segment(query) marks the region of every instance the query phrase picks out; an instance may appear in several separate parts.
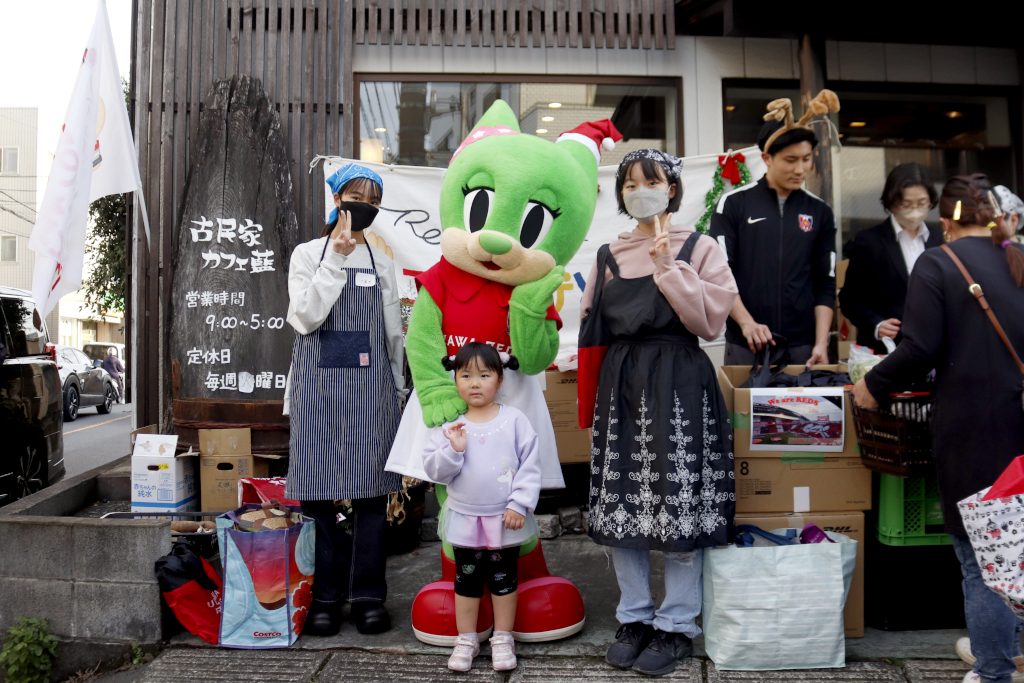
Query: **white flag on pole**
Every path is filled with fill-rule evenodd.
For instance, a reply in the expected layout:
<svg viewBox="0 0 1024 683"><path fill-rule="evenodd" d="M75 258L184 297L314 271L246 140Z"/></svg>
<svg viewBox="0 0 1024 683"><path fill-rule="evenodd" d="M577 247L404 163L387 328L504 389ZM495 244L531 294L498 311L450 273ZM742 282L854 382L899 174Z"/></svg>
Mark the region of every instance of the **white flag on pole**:
<svg viewBox="0 0 1024 683"><path fill-rule="evenodd" d="M62 296L81 287L89 203L103 196L140 190L141 184L136 154L110 29L105 0L99 0L95 20L80 64L79 71L67 110L40 210L28 245L36 254L32 291L39 312L44 317L52 310Z"/></svg>

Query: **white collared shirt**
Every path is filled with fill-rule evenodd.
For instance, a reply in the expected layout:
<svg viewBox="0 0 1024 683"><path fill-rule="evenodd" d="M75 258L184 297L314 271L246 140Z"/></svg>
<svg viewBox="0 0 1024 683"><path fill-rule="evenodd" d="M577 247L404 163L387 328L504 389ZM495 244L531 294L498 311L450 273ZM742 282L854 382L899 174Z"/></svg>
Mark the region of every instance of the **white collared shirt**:
<svg viewBox="0 0 1024 683"><path fill-rule="evenodd" d="M906 267L908 275L912 272L914 266L917 260L926 248L926 243L930 236L929 228L922 221L922 223L915 238L910 237L896 219L893 214L890 217L895 232L895 236L901 250Z"/></svg>
<svg viewBox="0 0 1024 683"><path fill-rule="evenodd" d="M894 215L890 215L891 223L894 229L896 239L902 253L908 275L912 272L917 260L926 249L926 243L930 236L930 231L926 224L922 223L915 238L910 237L896 219ZM881 323L876 326L874 335L876 340L880 340L879 329Z"/></svg>

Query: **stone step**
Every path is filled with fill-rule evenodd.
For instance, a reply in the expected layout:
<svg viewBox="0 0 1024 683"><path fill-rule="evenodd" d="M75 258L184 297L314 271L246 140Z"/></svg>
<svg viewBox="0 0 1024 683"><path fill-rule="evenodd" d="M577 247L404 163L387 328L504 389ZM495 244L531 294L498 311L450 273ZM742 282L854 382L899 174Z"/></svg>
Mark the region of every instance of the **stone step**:
<svg viewBox="0 0 1024 683"><path fill-rule="evenodd" d="M309 683L331 653L291 650L175 649L166 651L150 664L137 683Z"/></svg>
<svg viewBox="0 0 1024 683"><path fill-rule="evenodd" d="M968 672L972 670L971 666L960 660L910 660L903 665L908 683L960 683Z"/></svg>
<svg viewBox="0 0 1024 683"><path fill-rule="evenodd" d="M738 671L718 670L710 660L707 664L707 683L756 683L760 682L787 683L905 683L906 681L901 668L888 664L869 662L854 662L841 669L786 670L778 671Z"/></svg>

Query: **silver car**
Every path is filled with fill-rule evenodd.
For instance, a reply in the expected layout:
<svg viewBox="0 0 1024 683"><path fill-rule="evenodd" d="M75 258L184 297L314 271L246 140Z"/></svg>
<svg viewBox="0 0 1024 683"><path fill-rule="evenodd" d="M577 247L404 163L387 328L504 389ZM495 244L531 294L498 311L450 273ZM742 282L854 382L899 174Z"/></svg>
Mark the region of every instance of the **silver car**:
<svg viewBox="0 0 1024 683"><path fill-rule="evenodd" d="M111 377L100 365L100 361L91 360L82 350L66 345L55 345L55 354L59 375L63 389L63 398L64 416L66 421L74 421L82 407L95 406L100 414L110 413L113 405L117 399L117 390Z"/></svg>

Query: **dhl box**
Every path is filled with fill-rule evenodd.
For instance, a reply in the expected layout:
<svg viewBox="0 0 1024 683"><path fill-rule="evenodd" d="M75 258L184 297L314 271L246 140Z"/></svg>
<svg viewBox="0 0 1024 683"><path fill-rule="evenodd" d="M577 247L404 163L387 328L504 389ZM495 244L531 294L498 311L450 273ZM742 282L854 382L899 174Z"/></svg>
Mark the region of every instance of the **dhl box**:
<svg viewBox="0 0 1024 683"><path fill-rule="evenodd" d="M577 404L577 371L566 372L548 371L543 379L546 383L545 396L554 429L559 461L563 463L575 463L590 462L590 454L591 444L589 430L581 430L578 425Z"/></svg>
<svg viewBox="0 0 1024 683"><path fill-rule="evenodd" d="M194 463L190 456L176 455L177 435L137 434L131 460L132 475L131 512L180 512L195 511L197 503Z"/></svg>
<svg viewBox="0 0 1024 683"><path fill-rule="evenodd" d="M199 430L200 456L201 505L203 511L228 511L238 508L238 480L244 478L254 478L268 477L269 465L267 458L277 456L258 456L251 454L251 433L249 429L213 429Z"/></svg>
<svg viewBox="0 0 1024 683"><path fill-rule="evenodd" d="M864 636L864 567L865 523L864 514L860 512L817 512L819 513L768 515L737 514L735 518L736 524L752 524L768 531L783 528L803 528L806 524L814 523L824 530L843 534L858 542L856 565L844 612L845 634L847 638L859 638Z"/></svg>

